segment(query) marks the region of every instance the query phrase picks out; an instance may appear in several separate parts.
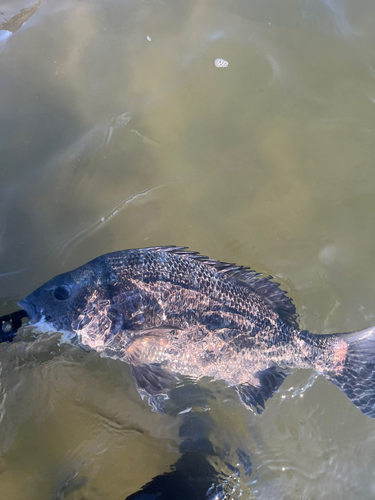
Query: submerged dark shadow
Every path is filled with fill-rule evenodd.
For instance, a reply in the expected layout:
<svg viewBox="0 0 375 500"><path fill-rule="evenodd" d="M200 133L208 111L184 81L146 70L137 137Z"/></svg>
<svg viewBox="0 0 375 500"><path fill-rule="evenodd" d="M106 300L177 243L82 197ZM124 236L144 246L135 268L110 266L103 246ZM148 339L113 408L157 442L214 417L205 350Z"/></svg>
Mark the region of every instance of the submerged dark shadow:
<svg viewBox="0 0 375 500"><path fill-rule="evenodd" d="M214 431L215 424L208 412L200 411L184 414L178 435L184 440L180 443L179 449L181 456L171 467L170 471L155 477L138 491L128 496L125 500L173 500L177 498L181 500L220 499L239 497L238 482L241 475L240 467L248 477L252 474L252 466L250 458L246 451L238 449L232 454L230 448L230 443L222 443L219 449L212 444L210 437ZM195 384L189 384L172 391L170 403L165 410L174 416L181 411L181 403L187 401L196 403L201 407L207 406L207 400L213 396ZM236 465L231 464L234 455L236 459Z"/></svg>

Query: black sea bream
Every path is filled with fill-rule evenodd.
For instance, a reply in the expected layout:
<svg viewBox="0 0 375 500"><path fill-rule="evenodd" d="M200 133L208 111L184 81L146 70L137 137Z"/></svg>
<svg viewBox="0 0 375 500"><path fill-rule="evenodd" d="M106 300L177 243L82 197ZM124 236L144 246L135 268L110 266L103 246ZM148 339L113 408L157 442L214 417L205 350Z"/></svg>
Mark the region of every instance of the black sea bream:
<svg viewBox="0 0 375 500"><path fill-rule="evenodd" d="M354 333L327 335L315 335L299 330L294 304L274 281L247 268L219 262L178 247L157 247L120 251L103 255L76 269L53 278L19 303L34 323L72 335L83 347L99 351L101 355L125 361L131 365L138 391L147 398L155 409L162 411L164 399L180 375L198 378L205 376L224 380L229 385L235 387L243 404L261 410L266 399L279 387L290 368L312 368L339 386L360 410L371 417L375 417L375 343L374 328Z"/></svg>

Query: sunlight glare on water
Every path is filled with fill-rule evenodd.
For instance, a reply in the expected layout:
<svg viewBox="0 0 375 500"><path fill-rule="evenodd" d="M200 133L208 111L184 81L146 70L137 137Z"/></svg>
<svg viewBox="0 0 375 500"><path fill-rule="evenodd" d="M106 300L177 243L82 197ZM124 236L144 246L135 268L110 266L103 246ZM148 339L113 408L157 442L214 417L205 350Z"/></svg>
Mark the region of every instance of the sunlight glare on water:
<svg viewBox="0 0 375 500"><path fill-rule="evenodd" d="M18 300L55 275L71 269L103 253L128 248L161 245L184 245L213 258L245 265L277 276L296 304L301 327L320 334L356 330L375 324L374 212L375 208L375 59L374 2L367 0L207 0L49 1L18 0L2 3L0 10L0 315L13 311ZM27 328L20 332L21 342L0 346L0 500L124 499L156 475L168 470L178 457L180 417L155 414L136 392L128 366L58 342L58 337L44 334L32 342L33 332ZM257 416L240 405L233 390L203 381L215 396L205 409L214 423L210 439L219 448L245 446L253 465L252 475L241 478L243 498L299 500L373 499L375 494L375 422L360 413L337 388L308 371L294 371L266 406L264 414ZM193 405L188 400L182 412Z"/></svg>

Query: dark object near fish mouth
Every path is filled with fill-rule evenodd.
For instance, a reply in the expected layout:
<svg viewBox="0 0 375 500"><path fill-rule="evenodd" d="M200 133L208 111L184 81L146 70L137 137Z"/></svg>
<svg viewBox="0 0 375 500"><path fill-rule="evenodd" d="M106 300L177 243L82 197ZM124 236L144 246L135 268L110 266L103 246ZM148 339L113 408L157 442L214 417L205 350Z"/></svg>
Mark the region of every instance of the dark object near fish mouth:
<svg viewBox="0 0 375 500"><path fill-rule="evenodd" d="M0 342L11 342L16 334L17 330L22 326L22 319L28 316L27 312L23 309L12 313L11 314L0 317Z"/></svg>

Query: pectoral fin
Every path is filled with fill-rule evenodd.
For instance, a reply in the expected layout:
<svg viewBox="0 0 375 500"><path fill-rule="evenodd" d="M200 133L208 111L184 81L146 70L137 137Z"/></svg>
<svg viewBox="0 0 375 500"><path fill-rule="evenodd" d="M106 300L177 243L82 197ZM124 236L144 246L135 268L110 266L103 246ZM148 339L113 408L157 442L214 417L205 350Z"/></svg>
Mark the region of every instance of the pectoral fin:
<svg viewBox="0 0 375 500"><path fill-rule="evenodd" d="M288 374L288 372L277 367L273 367L258 373L255 376L260 383L256 386L249 383L239 384L236 388L240 401L247 409L254 409L261 414L265 407L265 403L267 399L271 398L274 392L277 391Z"/></svg>
<svg viewBox="0 0 375 500"><path fill-rule="evenodd" d="M168 399L170 390L175 387L175 385L178 380L178 377L164 370L160 365L154 364L147 365L143 364L131 366L131 373L134 379L137 390L143 399L146 398L153 411L164 413L165 401Z"/></svg>

